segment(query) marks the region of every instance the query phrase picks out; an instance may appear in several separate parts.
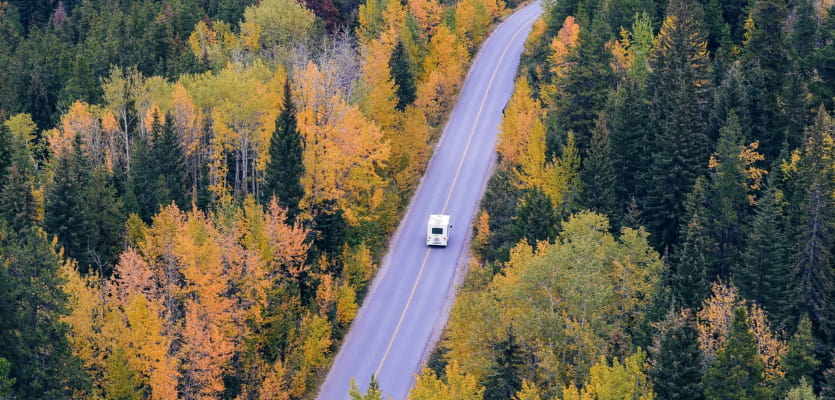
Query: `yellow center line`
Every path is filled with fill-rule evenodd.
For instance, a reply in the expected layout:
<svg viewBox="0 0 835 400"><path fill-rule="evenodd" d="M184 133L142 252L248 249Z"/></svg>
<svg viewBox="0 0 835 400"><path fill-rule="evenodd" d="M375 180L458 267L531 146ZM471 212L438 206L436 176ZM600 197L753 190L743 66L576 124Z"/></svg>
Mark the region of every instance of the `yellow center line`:
<svg viewBox="0 0 835 400"><path fill-rule="evenodd" d="M510 46L519 34L526 28L527 24L523 24L514 34L504 49L498 61L490 79L478 111L465 148L458 165L452 184L450 188L443 207L442 214L445 214L448 205L457 182L475 132L489 93L491 89L499 68ZM424 271L431 251L431 247L428 247L417 276L413 285L405 306L400 316L397 324L384 353L375 371L374 376L378 376L388 356L404 320Z"/></svg>

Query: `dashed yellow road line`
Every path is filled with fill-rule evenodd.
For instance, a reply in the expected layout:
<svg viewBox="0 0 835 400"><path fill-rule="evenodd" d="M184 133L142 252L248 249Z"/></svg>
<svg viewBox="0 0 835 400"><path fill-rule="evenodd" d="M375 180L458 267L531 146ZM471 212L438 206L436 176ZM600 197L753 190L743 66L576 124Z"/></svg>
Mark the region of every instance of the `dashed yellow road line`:
<svg viewBox="0 0 835 400"><path fill-rule="evenodd" d="M469 149L481 115L487 100L487 96L491 89L499 68L511 45L519 34L528 26L524 23L514 34L504 49L500 57L492 74L478 111L466 145L458 165L452 184L450 188L443 207L442 214L446 214L446 210L454 190ZM400 316L394 331L388 343L385 351L373 375L378 376L388 356L404 320L424 271L432 248L428 247L417 276L413 285L405 306Z"/></svg>

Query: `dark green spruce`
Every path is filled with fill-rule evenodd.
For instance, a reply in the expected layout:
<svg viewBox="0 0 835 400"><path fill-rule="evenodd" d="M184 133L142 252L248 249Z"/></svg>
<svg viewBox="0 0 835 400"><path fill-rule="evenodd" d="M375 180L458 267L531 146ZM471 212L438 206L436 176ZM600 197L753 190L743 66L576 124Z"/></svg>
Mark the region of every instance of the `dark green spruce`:
<svg viewBox="0 0 835 400"><path fill-rule="evenodd" d="M299 202L305 192L300 179L304 172L304 167L302 158L303 146L303 139L297 127L296 112L292 99L289 79L285 82L283 107L276 121L275 130L270 141L269 153L270 157L265 173L265 183L262 188L264 201L269 201L273 196L277 197L278 204L288 210L288 218L293 220L299 211Z"/></svg>

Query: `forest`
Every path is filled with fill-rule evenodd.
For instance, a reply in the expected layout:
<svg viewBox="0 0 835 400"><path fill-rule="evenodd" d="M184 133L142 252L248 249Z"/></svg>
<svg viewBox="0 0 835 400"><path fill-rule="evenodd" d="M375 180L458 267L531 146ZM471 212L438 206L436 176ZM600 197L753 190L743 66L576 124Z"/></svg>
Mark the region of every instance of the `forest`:
<svg viewBox="0 0 835 400"><path fill-rule="evenodd" d="M0 0L0 399L311 399L362 301L387 242L418 183L475 52L494 24L520 4L513 0L368 0L363 3L341 0ZM413 399L835 399L835 119L835 11L832 0L545 0L543 16L528 38L513 96L505 109L497 150L497 164L473 227L473 258L441 341L409 396ZM374 386L350 392L353 399L386 399Z"/></svg>
<svg viewBox="0 0 835 400"><path fill-rule="evenodd" d="M450 4L435 0L385 1L205 0L24 0L0 2L0 317L0 399L312 399L367 290L385 246L421 176L475 50L492 25L516 5L492 0L466 0Z"/></svg>

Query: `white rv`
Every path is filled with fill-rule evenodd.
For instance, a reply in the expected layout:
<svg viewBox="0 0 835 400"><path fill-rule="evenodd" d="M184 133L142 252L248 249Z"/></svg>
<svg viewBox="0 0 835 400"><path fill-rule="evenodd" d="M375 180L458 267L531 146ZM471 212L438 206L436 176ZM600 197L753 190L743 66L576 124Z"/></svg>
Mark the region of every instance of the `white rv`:
<svg viewBox="0 0 835 400"><path fill-rule="evenodd" d="M449 237L449 230L452 226L450 223L450 215L445 215L433 214L429 216L427 231L427 246L447 246Z"/></svg>

